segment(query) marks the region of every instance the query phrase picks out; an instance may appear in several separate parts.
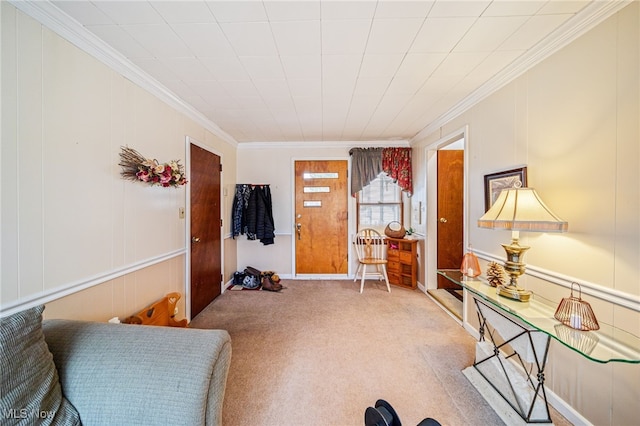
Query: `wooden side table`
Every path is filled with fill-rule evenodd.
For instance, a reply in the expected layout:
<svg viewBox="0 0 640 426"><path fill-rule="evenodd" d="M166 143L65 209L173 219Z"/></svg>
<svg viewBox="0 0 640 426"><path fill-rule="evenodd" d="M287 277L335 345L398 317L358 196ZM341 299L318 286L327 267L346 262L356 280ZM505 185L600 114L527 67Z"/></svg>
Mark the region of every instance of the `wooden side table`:
<svg viewBox="0 0 640 426"><path fill-rule="evenodd" d="M417 246L418 240L412 239L386 237L385 241L387 245L387 268L389 283L398 286L413 289L417 288Z"/></svg>

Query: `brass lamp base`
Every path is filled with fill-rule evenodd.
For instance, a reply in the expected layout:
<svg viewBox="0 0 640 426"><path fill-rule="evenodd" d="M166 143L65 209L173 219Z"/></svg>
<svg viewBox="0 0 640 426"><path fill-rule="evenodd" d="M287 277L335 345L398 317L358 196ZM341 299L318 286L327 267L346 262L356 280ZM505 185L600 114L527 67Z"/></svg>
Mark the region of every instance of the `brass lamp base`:
<svg viewBox="0 0 640 426"><path fill-rule="evenodd" d="M528 302L532 294L531 291L525 290L518 286L518 277L523 274L525 270L525 265L522 261L525 253L530 247L524 246L520 246L518 242L519 236L518 232L512 232L512 240L510 245L502 244L507 256L507 260L505 263L505 269L510 278L509 284L497 286L498 295L522 302Z"/></svg>
<svg viewBox="0 0 640 426"><path fill-rule="evenodd" d="M498 285L497 288L498 295L522 302L528 302L533 292L511 285Z"/></svg>

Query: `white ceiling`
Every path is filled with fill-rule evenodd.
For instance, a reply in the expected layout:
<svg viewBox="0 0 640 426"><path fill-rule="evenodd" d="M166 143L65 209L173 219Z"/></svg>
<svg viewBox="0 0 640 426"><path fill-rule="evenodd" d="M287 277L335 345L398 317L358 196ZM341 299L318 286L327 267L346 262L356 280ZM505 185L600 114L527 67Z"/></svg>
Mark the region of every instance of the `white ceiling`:
<svg viewBox="0 0 640 426"><path fill-rule="evenodd" d="M543 44L549 44L549 36L585 17L590 1L528 0L344 1L52 1L55 5L199 112L238 142L409 140L440 117L453 109L497 75L527 58Z"/></svg>

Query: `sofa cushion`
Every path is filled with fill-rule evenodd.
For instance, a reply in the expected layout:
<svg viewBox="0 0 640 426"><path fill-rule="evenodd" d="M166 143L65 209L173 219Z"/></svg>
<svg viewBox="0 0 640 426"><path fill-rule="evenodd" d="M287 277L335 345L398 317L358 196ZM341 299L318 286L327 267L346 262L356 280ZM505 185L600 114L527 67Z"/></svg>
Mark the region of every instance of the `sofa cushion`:
<svg viewBox="0 0 640 426"><path fill-rule="evenodd" d="M41 305L0 319L0 396L0 413L3 425L81 425L79 415L75 408L63 397L57 371L52 356L44 339L42 328L42 313L45 307Z"/></svg>

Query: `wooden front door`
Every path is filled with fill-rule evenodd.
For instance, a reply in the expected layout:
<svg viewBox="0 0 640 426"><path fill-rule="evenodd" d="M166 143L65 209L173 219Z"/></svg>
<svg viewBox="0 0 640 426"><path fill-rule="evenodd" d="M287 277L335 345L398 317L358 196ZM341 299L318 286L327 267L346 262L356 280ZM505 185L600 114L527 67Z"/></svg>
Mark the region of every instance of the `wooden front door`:
<svg viewBox="0 0 640 426"><path fill-rule="evenodd" d="M348 163L345 159L331 161L295 161L295 206L294 229L296 274L348 274L348 199L347 176Z"/></svg>
<svg viewBox="0 0 640 426"><path fill-rule="evenodd" d="M222 283L221 263L222 259L221 238L220 188L221 174L220 157L191 143L190 148L190 233L191 237L190 252L190 261L191 281L190 285L191 319L198 314L221 293Z"/></svg>
<svg viewBox="0 0 640 426"><path fill-rule="evenodd" d="M437 269L459 269L462 261L463 253L463 208L464 150L438 150L437 155L437 171L438 175L437 204L438 217L437 230ZM438 274L438 288L459 288L455 284Z"/></svg>

